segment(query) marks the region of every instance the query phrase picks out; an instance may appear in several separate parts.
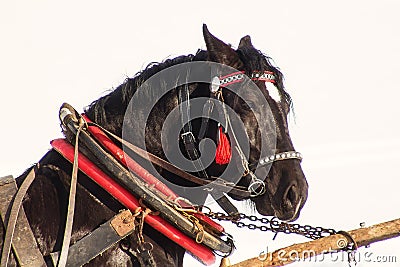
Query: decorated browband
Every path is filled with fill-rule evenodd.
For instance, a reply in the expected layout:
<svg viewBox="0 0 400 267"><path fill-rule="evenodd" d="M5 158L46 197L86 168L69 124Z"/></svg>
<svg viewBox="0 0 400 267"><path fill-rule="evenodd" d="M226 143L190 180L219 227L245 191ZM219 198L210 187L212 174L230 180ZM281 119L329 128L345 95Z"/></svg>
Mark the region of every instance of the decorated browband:
<svg viewBox="0 0 400 267"><path fill-rule="evenodd" d="M237 83L242 82L245 78L245 72L243 71L238 71L240 72L235 72L227 75L218 77L214 77L211 83L212 84L211 89L211 91L215 93L220 87L224 87ZM256 72L253 72L250 78L254 81L262 81L274 83L276 82L273 72L268 71L260 72L254 71Z"/></svg>

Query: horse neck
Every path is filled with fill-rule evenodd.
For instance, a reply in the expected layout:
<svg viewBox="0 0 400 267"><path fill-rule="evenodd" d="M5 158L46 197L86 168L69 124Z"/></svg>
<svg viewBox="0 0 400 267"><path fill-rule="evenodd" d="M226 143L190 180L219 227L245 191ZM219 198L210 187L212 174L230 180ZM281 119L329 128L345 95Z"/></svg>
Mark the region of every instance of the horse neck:
<svg viewBox="0 0 400 267"><path fill-rule="evenodd" d="M87 116L92 120L110 131L120 136L123 134L124 119L128 120L128 126L133 128L128 131L135 132L139 132L143 129L136 128L135 122L139 120L136 116L131 116L134 118L125 118L125 114L129 106L129 101L138 89L133 87L132 80L128 79L125 83L116 88L113 92L92 103L86 111ZM162 129L166 117L178 104L178 89L176 88L167 93L166 97L155 106L152 114L150 114L148 122L141 121L140 125L146 124L150 126L146 133L146 137L138 136L139 139L146 138L146 149L147 151L165 159L159 129ZM190 199L196 203L204 203L207 196L206 192L200 192L195 196L183 187L178 189L178 194L182 196ZM191 98L198 97L209 97L209 90L208 86L198 85L194 84L189 87ZM180 185L180 177L173 175L163 173L169 181ZM152 96L151 92L143 92L145 98ZM194 134L197 136L198 127L194 127ZM128 140L137 145L139 144L134 140ZM176 125L180 125L179 119ZM142 160L138 159L139 165Z"/></svg>

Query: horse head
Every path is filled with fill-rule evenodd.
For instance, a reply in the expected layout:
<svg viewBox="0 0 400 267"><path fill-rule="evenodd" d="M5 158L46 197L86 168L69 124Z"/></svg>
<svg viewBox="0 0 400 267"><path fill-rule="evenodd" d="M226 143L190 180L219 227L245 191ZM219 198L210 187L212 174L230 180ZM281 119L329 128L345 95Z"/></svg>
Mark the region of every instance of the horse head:
<svg viewBox="0 0 400 267"><path fill-rule="evenodd" d="M129 141L195 175L202 173L202 178L212 181L214 177L219 177L252 193L243 197L228 191L224 192L236 199L250 199L261 215L274 215L283 220L295 220L307 198L308 185L300 165L300 155L295 151L289 134L287 117L291 107L291 98L284 88L282 73L270 63L269 59L253 46L249 36L244 36L236 50L211 34L204 24L203 33L207 50L200 50L194 55L183 56L152 64L133 78L128 79L109 95L101 98L93 103L86 112L90 118L111 131ZM191 189L197 185L183 180L169 172L157 167L151 170L162 175L163 181L184 196L195 202L204 201L210 188L201 187L195 192ZM193 170L190 165L192 161L197 161L185 154L181 130L187 127L185 135L189 132L193 135L201 155L200 161L203 168ZM202 140L208 138L219 146L221 140L225 139L225 149L230 150L231 154L222 155L222 161L216 161L215 150L208 148ZM218 114L210 120L204 132L202 119L207 101L211 97L214 101L215 107L210 114ZM137 160L142 164L150 168L152 164ZM198 98L203 101L194 103ZM191 127L185 126L190 121ZM222 134L222 130L226 133L227 137ZM187 101L192 103L189 108ZM194 113L201 114L196 117Z"/></svg>
<svg viewBox="0 0 400 267"><path fill-rule="evenodd" d="M252 45L250 37L246 36L241 39L237 50L212 35L204 24L203 29L204 38L207 46L208 59L221 64L226 65L246 74L250 78L256 75L270 75L264 79L252 79L256 86L247 86L251 83L241 83L239 90L242 92L240 97L231 90L222 89L223 101L232 108L239 116L244 126L250 148L248 159L249 166L253 167L251 175L244 175L237 183L248 188L253 181L263 181L265 188L261 194L256 194L250 198L259 213L263 215L273 215L284 220L292 220L296 219L307 198L308 185L300 164L301 158L295 150L289 134L288 117L292 104L289 94L285 91L282 80L283 76L279 69L272 65L268 57L264 55ZM268 148L270 155L262 155L262 145L263 138ZM240 155L233 153L232 158L236 157L236 163Z"/></svg>

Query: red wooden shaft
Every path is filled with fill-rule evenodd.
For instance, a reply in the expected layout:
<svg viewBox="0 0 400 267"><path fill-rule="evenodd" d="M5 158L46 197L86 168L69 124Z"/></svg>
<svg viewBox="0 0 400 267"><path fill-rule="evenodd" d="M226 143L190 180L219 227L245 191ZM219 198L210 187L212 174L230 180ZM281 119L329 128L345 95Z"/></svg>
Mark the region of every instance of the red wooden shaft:
<svg viewBox="0 0 400 267"><path fill-rule="evenodd" d="M193 239L185 235L162 218L155 215L150 214L145 217L146 223L187 250L191 254L204 264L209 266L215 262L215 256L211 250L205 246L195 242ZM100 186L103 188L122 204L134 212L140 206L139 202L132 194L117 183L100 169L86 157L83 154L79 153L79 159L78 163L79 169ZM57 139L50 142L52 147L67 159L68 161L72 162L74 157L74 147L64 139Z"/></svg>

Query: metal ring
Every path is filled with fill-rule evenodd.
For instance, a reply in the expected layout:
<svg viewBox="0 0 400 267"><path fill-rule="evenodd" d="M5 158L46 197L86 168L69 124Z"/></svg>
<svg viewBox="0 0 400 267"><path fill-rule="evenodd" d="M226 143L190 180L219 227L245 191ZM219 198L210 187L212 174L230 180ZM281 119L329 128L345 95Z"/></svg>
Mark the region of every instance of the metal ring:
<svg viewBox="0 0 400 267"><path fill-rule="evenodd" d="M252 194L249 196L254 197L264 194L266 191L265 183L262 181L258 179L256 179L249 185L248 190Z"/></svg>
<svg viewBox="0 0 400 267"><path fill-rule="evenodd" d="M152 251L153 249L154 248L152 243L148 242L144 242L143 241L142 246L143 251Z"/></svg>
<svg viewBox="0 0 400 267"><path fill-rule="evenodd" d="M200 244L204 241L205 233L203 229L201 229L196 235L195 241Z"/></svg>

